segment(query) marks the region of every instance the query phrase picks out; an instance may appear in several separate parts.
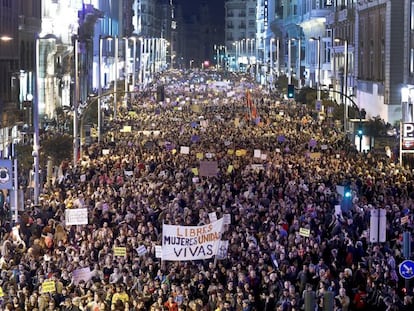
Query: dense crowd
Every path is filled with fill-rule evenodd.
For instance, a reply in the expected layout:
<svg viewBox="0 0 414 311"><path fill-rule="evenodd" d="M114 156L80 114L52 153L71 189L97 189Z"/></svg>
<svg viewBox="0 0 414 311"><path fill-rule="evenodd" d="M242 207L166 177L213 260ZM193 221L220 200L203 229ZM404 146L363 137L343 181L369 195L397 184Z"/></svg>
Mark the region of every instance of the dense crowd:
<svg viewBox="0 0 414 311"><path fill-rule="evenodd" d="M216 311L309 310L314 296L316 311L332 302L332 310L413 310L413 293L398 273L398 265L403 259L402 233L412 229L413 191L412 171L394 163L384 155L371 152L359 153L330 119L320 120L305 106L276 99L244 78L228 77L230 82L214 84L207 73L171 73L162 78L165 85L165 101L158 103L153 93L133 98L127 106L120 108L118 119L114 120L104 142L86 147L77 165L62 163L59 174L50 188L45 187L37 205L27 205L16 226L3 226L0 264L1 310L207 310ZM220 218L229 213L232 219L222 237L230 243L224 258L193 261L166 261L156 256L156 246L161 244L162 224L193 225L209 224L213 211ZM387 212L386 243L371 243L369 237L370 211L381 207ZM89 224L65 226L65 210L87 207ZM218 176L202 177L193 169L207 153L218 165ZM113 247L126 247L125 256L115 256ZM246 105L246 91L251 89L252 104ZM340 190L345 187L353 192L349 199ZM180 153L180 146L189 146L189 154ZM78 272L91 270L84 279L78 277ZM254 156L255 149L260 151L261 157ZM136 251L143 245L146 252Z"/></svg>

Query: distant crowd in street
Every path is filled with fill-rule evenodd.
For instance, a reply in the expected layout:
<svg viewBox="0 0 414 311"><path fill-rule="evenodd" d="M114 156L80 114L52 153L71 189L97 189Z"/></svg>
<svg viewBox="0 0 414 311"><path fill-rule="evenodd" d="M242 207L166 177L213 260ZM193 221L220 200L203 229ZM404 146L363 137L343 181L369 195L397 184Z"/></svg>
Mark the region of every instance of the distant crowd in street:
<svg viewBox="0 0 414 311"><path fill-rule="evenodd" d="M85 146L76 166L68 160L60 165L60 173L50 187L44 187L38 205L28 203L17 224L4 224L1 234L0 310L77 310L100 311L108 310L195 311L282 311L309 310L313 300L317 311L329 303L334 311L361 310L413 310L413 283L407 288L397 268L403 259L403 232L413 230L414 188L412 169L397 164L385 155L373 152L359 153L340 128L335 128L333 120L315 118L313 111L304 105L273 96L246 77L214 72L170 71L156 81L164 86L162 103L155 92L132 96L126 105L119 107L118 117L110 125L103 142ZM192 261L166 261L156 255L157 246L161 245L163 224L197 226L210 223L212 212L219 219L229 213L231 220L221 238L230 242L223 258ZM386 242L370 243L370 212L377 208L386 209ZM87 208L87 225L66 225L66 210ZM217 161L217 176L200 176L200 160ZM125 254L114 254L114 248L125 249ZM343 189L349 189L351 196L345 197ZM181 152L183 145L188 152Z"/></svg>

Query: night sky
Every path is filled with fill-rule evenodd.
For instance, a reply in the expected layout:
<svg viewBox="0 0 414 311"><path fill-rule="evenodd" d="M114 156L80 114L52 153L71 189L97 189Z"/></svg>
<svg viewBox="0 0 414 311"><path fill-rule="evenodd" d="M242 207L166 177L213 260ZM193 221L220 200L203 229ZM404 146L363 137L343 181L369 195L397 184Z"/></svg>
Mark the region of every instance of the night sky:
<svg viewBox="0 0 414 311"><path fill-rule="evenodd" d="M197 13L199 7L202 2L206 3L210 6L210 10L213 20L214 23L224 24L224 4L225 0L176 0L177 3L181 4L183 11L184 16L188 16Z"/></svg>

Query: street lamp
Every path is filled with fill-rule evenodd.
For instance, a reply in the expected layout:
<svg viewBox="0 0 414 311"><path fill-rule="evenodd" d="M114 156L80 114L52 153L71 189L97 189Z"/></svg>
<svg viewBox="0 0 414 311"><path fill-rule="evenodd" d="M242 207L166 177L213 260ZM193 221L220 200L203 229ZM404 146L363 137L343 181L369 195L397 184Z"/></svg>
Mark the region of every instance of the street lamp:
<svg viewBox="0 0 414 311"><path fill-rule="evenodd" d="M242 39L241 41L240 39L241 47L241 53L240 53L242 56L243 57L244 52L245 54L246 49L243 47L244 43L245 41L246 43L246 39Z"/></svg>
<svg viewBox="0 0 414 311"><path fill-rule="evenodd" d="M235 48L235 62L236 72L240 71L239 70L239 64L238 60L239 56L239 41L235 41L234 43L233 41L233 44Z"/></svg>
<svg viewBox="0 0 414 311"><path fill-rule="evenodd" d="M280 45L279 38L276 38L276 52L277 66L276 65L277 72L276 70L277 74L277 77L281 76L280 75Z"/></svg>
<svg viewBox="0 0 414 311"><path fill-rule="evenodd" d="M273 83L273 43L275 40L275 38L271 38L270 41L269 47L270 57L270 79L272 85Z"/></svg>
<svg viewBox="0 0 414 311"><path fill-rule="evenodd" d="M214 45L214 48L216 52L216 70L219 70L219 65L220 67L219 60L219 47L216 45ZM191 69L191 66L190 67Z"/></svg>
<svg viewBox="0 0 414 311"><path fill-rule="evenodd" d="M256 41L255 38L251 38L251 46L250 55L253 56L254 46L256 45Z"/></svg>
<svg viewBox="0 0 414 311"><path fill-rule="evenodd" d="M114 77L113 96L114 101L113 104L114 113L113 117L115 121L117 118L117 87L118 67L118 37L110 36L106 36L102 38L110 41L114 40L114 67L113 71Z"/></svg>
<svg viewBox="0 0 414 311"><path fill-rule="evenodd" d="M114 89L113 87L114 93L113 97L114 99L114 120L118 119L117 118L117 87L118 69L118 37L115 37L115 41L114 46L115 44L114 51Z"/></svg>
<svg viewBox="0 0 414 311"><path fill-rule="evenodd" d="M97 130L98 138L98 143L102 142L101 141L101 133L102 121L101 106L102 86L101 76L102 70L102 55L103 39L100 35L99 39L99 43L98 68L98 106L97 110L98 116L98 126Z"/></svg>
<svg viewBox="0 0 414 311"><path fill-rule="evenodd" d="M5 42L7 42L13 40L13 38L9 36L5 35L1 35L3 36L0 36L0 41Z"/></svg>
<svg viewBox="0 0 414 311"><path fill-rule="evenodd" d="M296 73L298 81L298 88L300 89L302 87L301 74L301 39L299 38L297 39L296 39L298 43L297 62Z"/></svg>
<svg viewBox="0 0 414 311"><path fill-rule="evenodd" d="M255 39L247 38L246 39L246 50L247 64L250 65L251 51L252 51L253 41ZM249 42L251 42L250 45L251 47L249 51Z"/></svg>
<svg viewBox="0 0 414 311"><path fill-rule="evenodd" d="M76 167L77 163L79 149L78 130L78 115L79 93L79 40L75 37L74 44L74 55L75 53L74 62L74 81L75 87L74 85L73 108L73 157L74 167Z"/></svg>
<svg viewBox="0 0 414 311"><path fill-rule="evenodd" d="M105 40L112 41L114 37L108 36L100 36L99 39L99 43L98 70L98 110L98 129L97 127L98 140L99 144L101 142L102 124L102 111L101 113L102 107L101 99L102 95L102 82L103 50L103 41ZM115 63L117 63L117 61L115 58ZM116 92L115 91L114 96L116 96Z"/></svg>
<svg viewBox="0 0 414 311"><path fill-rule="evenodd" d="M320 37L316 38L317 37L312 37L308 40L315 43L316 40L317 44L317 101L320 101L321 99L321 89L320 82L321 76L320 78L321 64L321 56L320 41Z"/></svg>
<svg viewBox="0 0 414 311"><path fill-rule="evenodd" d="M288 66L287 70L288 76L288 83L289 85L292 84L292 80L291 67L291 46L292 38L289 38L288 41Z"/></svg>
<svg viewBox="0 0 414 311"><path fill-rule="evenodd" d="M343 84L345 97L344 95L344 132L347 133L347 129L348 109L347 99L348 93L348 39L336 38L333 40L336 42L344 42L344 71L343 76L344 74L344 81Z"/></svg>
<svg viewBox="0 0 414 311"><path fill-rule="evenodd" d="M124 37L124 45L125 43L124 56L124 96L125 100L127 99L128 85L128 72L127 68L128 58L128 51L129 39L128 37Z"/></svg>

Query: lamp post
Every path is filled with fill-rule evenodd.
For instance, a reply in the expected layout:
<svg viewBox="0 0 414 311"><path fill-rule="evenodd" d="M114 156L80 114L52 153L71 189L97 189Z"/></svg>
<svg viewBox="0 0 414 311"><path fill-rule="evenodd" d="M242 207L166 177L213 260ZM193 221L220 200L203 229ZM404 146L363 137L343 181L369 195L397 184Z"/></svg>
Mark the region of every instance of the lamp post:
<svg viewBox="0 0 414 311"><path fill-rule="evenodd" d="M241 54L242 58L243 56L246 52L246 50L244 46L244 44L246 41L246 39L243 39L239 42L241 42Z"/></svg>
<svg viewBox="0 0 414 311"><path fill-rule="evenodd" d="M239 41L235 41L234 43L233 41L233 44L235 48L235 67L237 73L239 70L238 65L239 49Z"/></svg>
<svg viewBox="0 0 414 311"><path fill-rule="evenodd" d="M220 67L219 62L219 47L215 45L214 44L214 48L216 52L216 70L219 70L219 65Z"/></svg>
<svg viewBox="0 0 414 311"><path fill-rule="evenodd" d="M279 44L280 46L279 38L277 38L276 41L276 51L277 65L276 70L277 68L277 75L279 78L280 72L280 49Z"/></svg>
<svg viewBox="0 0 414 311"><path fill-rule="evenodd" d="M102 120L102 87L102 78L103 56L103 44L104 40L110 41L114 40L112 36L100 36L99 39L99 46L98 67L98 92L97 103L98 109L97 107L98 126L97 131L98 139L98 143L100 143L102 139L102 125L103 127Z"/></svg>
<svg viewBox="0 0 414 311"><path fill-rule="evenodd" d="M39 38L37 38L35 44L35 72L36 70L35 79L35 86L34 91L35 95L33 98L33 153L32 151L33 159L33 165L34 169L33 173L34 177L34 191L33 196L34 200L34 204L38 204L39 200L39 196L40 192L39 185L40 178L39 177L39 151L40 147L39 138L39 102L40 74L39 70L40 66L40 45Z"/></svg>
<svg viewBox="0 0 414 311"><path fill-rule="evenodd" d="M136 73L136 61L137 43L137 37L134 36L130 38L133 40L133 65L132 84L134 89L135 89Z"/></svg>
<svg viewBox="0 0 414 311"><path fill-rule="evenodd" d="M79 92L79 43L78 39L74 39L74 51L75 55L74 60L74 81L75 87L74 85L73 108L73 162L74 168L77 164L78 154L79 153L78 126L78 114Z"/></svg>
<svg viewBox="0 0 414 311"><path fill-rule="evenodd" d="M321 61L321 56L320 41L320 37L316 38L317 37L311 37L309 40L313 42L317 41L317 101L319 101L321 100L321 96L320 79Z"/></svg>
<svg viewBox="0 0 414 311"><path fill-rule="evenodd" d="M98 113L98 126L97 130L98 138L98 143L102 142L101 141L102 121L101 105L102 106L101 102L102 90L102 62L102 55L103 39L100 35L99 40L99 45L98 66L98 109L97 107Z"/></svg>
<svg viewBox="0 0 414 311"><path fill-rule="evenodd" d="M247 63L249 66L250 62L250 56L249 43L250 41L252 45L251 39L252 40L253 39L247 38L246 39L246 53Z"/></svg>
<svg viewBox="0 0 414 311"><path fill-rule="evenodd" d="M127 68L128 60L128 48L129 38L125 37L124 40L125 45L124 54L125 54L124 57L124 96L125 100L126 100L128 92L128 72Z"/></svg>
<svg viewBox="0 0 414 311"><path fill-rule="evenodd" d="M272 85L273 83L273 43L275 40L276 39L272 38L271 37L269 46L270 60L270 81Z"/></svg>
<svg viewBox="0 0 414 311"><path fill-rule="evenodd" d="M117 120L117 86L118 68L118 37L115 37L114 40L115 40L114 55L114 96L113 94L114 102L114 116L113 114L114 120Z"/></svg>
<svg viewBox="0 0 414 311"><path fill-rule="evenodd" d="M298 43L298 52L297 59L298 65L296 69L296 73L298 81L298 88L300 89L302 87L301 74L301 39L299 38L297 39Z"/></svg>
<svg viewBox="0 0 414 311"><path fill-rule="evenodd" d="M289 85L292 84L291 67L291 44L292 38L289 38L288 41L288 62L287 66L288 82Z"/></svg>
<svg viewBox="0 0 414 311"><path fill-rule="evenodd" d="M345 97L344 95L344 132L347 133L348 129L347 130L348 112L348 105L347 101L348 91L348 39L336 38L333 40L336 42L344 42L344 74L343 72L344 78L343 76L344 81L343 83Z"/></svg>

